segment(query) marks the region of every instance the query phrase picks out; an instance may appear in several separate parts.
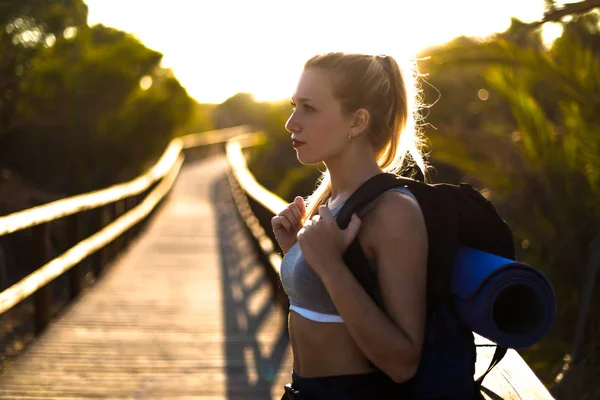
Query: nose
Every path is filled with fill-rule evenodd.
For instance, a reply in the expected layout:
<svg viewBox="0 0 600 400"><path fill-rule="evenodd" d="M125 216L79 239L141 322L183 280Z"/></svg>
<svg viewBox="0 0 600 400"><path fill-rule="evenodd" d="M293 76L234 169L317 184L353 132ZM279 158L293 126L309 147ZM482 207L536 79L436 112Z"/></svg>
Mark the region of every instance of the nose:
<svg viewBox="0 0 600 400"><path fill-rule="evenodd" d="M295 133L300 131L301 130L300 125L297 119L297 117L295 117L296 113L292 112L285 125L286 130L291 133Z"/></svg>

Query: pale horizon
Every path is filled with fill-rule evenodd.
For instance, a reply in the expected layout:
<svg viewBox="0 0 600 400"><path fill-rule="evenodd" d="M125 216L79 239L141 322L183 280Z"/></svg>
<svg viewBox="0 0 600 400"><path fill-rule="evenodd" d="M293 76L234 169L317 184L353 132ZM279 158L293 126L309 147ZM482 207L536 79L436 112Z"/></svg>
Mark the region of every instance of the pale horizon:
<svg viewBox="0 0 600 400"><path fill-rule="evenodd" d="M146 46L164 54L162 66L172 70L189 95L201 103L220 103L239 92L251 93L257 101L274 101L290 98L305 61L314 54L330 51L363 52L371 54L386 53L403 60L430 46L442 44L462 35L484 37L507 29L513 16L527 22L542 19L545 0L508 0L504 2L485 0L457 0L450 2L439 0L426 0L401 4L380 0L360 1L307 0L301 3L276 0L194 2L182 0L159 1L127 0L84 0L89 9L88 23L92 26L99 23L133 34Z"/></svg>

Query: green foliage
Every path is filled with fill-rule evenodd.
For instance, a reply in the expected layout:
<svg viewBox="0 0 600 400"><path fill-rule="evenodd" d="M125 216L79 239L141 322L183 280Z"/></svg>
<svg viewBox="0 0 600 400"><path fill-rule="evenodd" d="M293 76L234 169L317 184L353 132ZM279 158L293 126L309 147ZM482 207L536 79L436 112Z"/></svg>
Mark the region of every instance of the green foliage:
<svg viewBox="0 0 600 400"><path fill-rule="evenodd" d="M483 76L485 86L491 90L490 99L497 97L510 109L511 119L498 119L499 105L487 109L484 116L496 126L495 130L486 129L484 124L476 128L478 139L469 134L474 125L453 121L436 135L450 137L441 141L444 160L481 181L482 185L495 191L509 182L510 192L496 202L513 228L518 241L528 239L528 245L519 252L520 258L543 269L554 282L559 306L557 322L550 334L532 352L538 374L544 377L547 384L552 385L557 370L562 367L564 354L580 346L590 353L597 345L598 331L590 328L598 325L600 310L592 308L587 317L579 312L594 299L593 293L584 296L582 285L590 271L582 268L593 253L588 246L600 228L600 208L597 201L599 192L600 100L597 94L600 88L600 64L598 15L592 12L565 23L563 35L547 50L540 45L538 32L527 33L525 25L514 23L509 31L483 43L462 40L432 51L426 67L433 79L458 70L477 69L479 76L460 76L470 82L479 82ZM599 369L588 357L586 374L579 363L576 381L592 383L586 377ZM499 146L491 153L479 151L478 146L481 141L498 144L501 136L513 147ZM570 384L567 389L556 388L557 393L578 391L578 399L592 392L592 388ZM585 330L586 335L577 335L576 326ZM584 342L576 344L575 337L583 338ZM450 144L458 138L463 144Z"/></svg>
<svg viewBox="0 0 600 400"><path fill-rule="evenodd" d="M515 19L507 31L482 41L461 37L448 44L427 50L423 56L430 57L419 64L425 75L422 85L427 111L426 135L431 142L431 162L439 173L431 177L435 181L469 181L488 196L513 229L519 259L541 268L553 282L559 306L556 322L550 333L540 343L521 353L548 387L552 387L558 398L596 399L600 389L594 378L600 370L597 357L600 311L597 306L581 317L582 304L599 304L600 291L596 289L590 297L581 285L592 277L589 260L595 250L589 247L600 229L599 182L600 170L600 57L598 13L590 12L563 23L563 35L548 49L542 42L540 30ZM270 118L275 123L270 129L272 142L251 152L250 166L259 181L288 201L296 195L309 195L319 174L318 169L299 165L289 145L289 137L282 128L290 110L273 106ZM577 384L564 385L562 389L554 381L575 346L577 325L584 329L582 348L584 362L571 370ZM546 2L549 10L554 2Z"/></svg>
<svg viewBox="0 0 600 400"><path fill-rule="evenodd" d="M21 95L19 88L30 67L31 63L48 44L63 37L66 28L77 28L87 25L87 6L80 0L45 1L35 0L14 0L1 2L0 7L0 78L0 139L11 126L16 112L16 105Z"/></svg>
<svg viewBox="0 0 600 400"><path fill-rule="evenodd" d="M0 158L4 167L14 170L43 189L64 194L75 194L107 186L134 177L154 162L174 135L182 132L192 114L197 127L202 125L201 117L208 121L210 116L196 114L198 108L170 71L159 67L163 54L147 48L134 37L118 30L99 25L89 28L86 23L87 7L80 1L25 2L10 9L3 7L5 26L15 25L18 20L33 21L19 32L35 30L43 33L37 40L24 43L14 39L18 34L11 30L12 38L0 32L0 45L5 46L18 62L11 64L3 57L0 63L3 67L0 82L9 82L3 87L12 94L9 103L0 104L0 130ZM52 34L53 40L46 40Z"/></svg>
<svg viewBox="0 0 600 400"><path fill-rule="evenodd" d="M193 103L187 123L177 128L176 135L177 136L193 133L206 132L214 129L213 116L214 110L216 106L212 104Z"/></svg>

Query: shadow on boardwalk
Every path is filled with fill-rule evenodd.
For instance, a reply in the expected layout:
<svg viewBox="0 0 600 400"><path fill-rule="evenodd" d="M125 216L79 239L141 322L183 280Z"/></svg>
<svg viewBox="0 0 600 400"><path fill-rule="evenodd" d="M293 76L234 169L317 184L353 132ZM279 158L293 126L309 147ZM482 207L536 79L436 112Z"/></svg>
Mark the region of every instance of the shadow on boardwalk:
<svg viewBox="0 0 600 400"><path fill-rule="evenodd" d="M257 258L245 228L237 213L226 177L217 180L211 189L211 199L216 211L221 267L223 312L226 340L225 345L227 398L231 400L264 399L271 398L272 390L277 381L277 376L285 366L284 359L289 343L285 316L275 303L269 283ZM275 388L275 392L283 392L283 388Z"/></svg>

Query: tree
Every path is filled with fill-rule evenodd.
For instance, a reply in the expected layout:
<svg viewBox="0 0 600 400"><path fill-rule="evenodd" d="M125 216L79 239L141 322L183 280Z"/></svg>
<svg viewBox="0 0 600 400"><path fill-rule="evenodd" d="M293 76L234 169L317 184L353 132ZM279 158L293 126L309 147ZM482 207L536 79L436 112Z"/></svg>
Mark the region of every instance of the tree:
<svg viewBox="0 0 600 400"><path fill-rule="evenodd" d="M193 102L172 74L159 66L163 55L145 47L133 36L117 30L98 25L92 28L80 27L75 37L57 39L53 46L39 49L36 55L29 62L29 67L21 80L19 88L20 96L14 107L10 130L5 133L0 151L3 161L42 188L66 194L78 193L107 186L132 177L138 173L160 154L179 126L185 125ZM146 86L140 85L143 79Z"/></svg>
<svg viewBox="0 0 600 400"><path fill-rule="evenodd" d="M32 0L5 0L0 5L0 51L1 56L0 61L0 141L5 133L11 129L17 103L21 96L20 86L28 72L31 63L44 48L49 47L59 38L71 35L79 28L87 25L87 7L82 0L56 0L52 1Z"/></svg>
<svg viewBox="0 0 600 400"><path fill-rule="evenodd" d="M592 384L596 372L591 367L591 359L583 356L598 344L593 341L599 332L591 330L600 319L599 311L590 307L596 297L594 291L600 265L600 211L597 200L600 189L600 117L597 112L600 108L600 67L597 43L599 39L598 15L594 12L564 22L564 33L547 52L533 42L516 33L523 25L513 24L507 33L498 35L491 41L473 46L449 46L432 55L430 70L438 74L450 67L484 66L483 73L486 84L507 103L516 124L517 131L505 130L505 136L513 139L521 159L516 169L501 163L500 169L522 192L519 207L527 207L531 212L529 216L528 236L537 238L539 243L535 259L554 279L559 300L559 319L573 321L565 324L555 335L571 345L555 346L561 351L570 353L570 366L559 385L553 387L554 393L583 393L583 387ZM459 154L454 161L459 168L464 162L465 154ZM573 265L586 266L573 270Z"/></svg>

